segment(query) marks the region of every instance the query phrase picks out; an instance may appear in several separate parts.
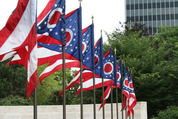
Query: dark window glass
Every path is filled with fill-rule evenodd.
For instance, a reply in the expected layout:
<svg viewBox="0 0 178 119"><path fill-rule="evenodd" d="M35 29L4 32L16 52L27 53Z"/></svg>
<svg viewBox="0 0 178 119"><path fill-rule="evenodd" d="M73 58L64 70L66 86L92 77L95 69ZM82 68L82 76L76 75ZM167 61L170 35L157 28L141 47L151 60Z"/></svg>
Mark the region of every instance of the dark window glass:
<svg viewBox="0 0 178 119"><path fill-rule="evenodd" d="M156 15L153 15L153 21L157 20L156 19Z"/></svg>
<svg viewBox="0 0 178 119"><path fill-rule="evenodd" d="M130 17L130 21L133 22L134 22L134 17L132 17L134 16Z"/></svg>
<svg viewBox="0 0 178 119"><path fill-rule="evenodd" d="M143 4L140 4L139 7L139 9L143 9Z"/></svg>
<svg viewBox="0 0 178 119"><path fill-rule="evenodd" d="M144 9L147 9L147 4L144 4Z"/></svg>
<svg viewBox="0 0 178 119"><path fill-rule="evenodd" d="M153 29L153 33L156 33L157 32L157 28L155 26Z"/></svg>
<svg viewBox="0 0 178 119"><path fill-rule="evenodd" d="M143 21L143 16L140 16L140 21Z"/></svg>
<svg viewBox="0 0 178 119"><path fill-rule="evenodd" d="M175 19L174 18L174 14L171 14L171 20Z"/></svg>
<svg viewBox="0 0 178 119"><path fill-rule="evenodd" d="M130 6L128 4L126 7L127 10L130 10Z"/></svg>
<svg viewBox="0 0 178 119"><path fill-rule="evenodd" d="M147 21L147 16L144 16L144 21Z"/></svg>
<svg viewBox="0 0 178 119"><path fill-rule="evenodd" d="M160 20L160 15L157 15L157 20Z"/></svg>
<svg viewBox="0 0 178 119"><path fill-rule="evenodd" d="M175 7L178 7L178 2L175 2Z"/></svg>
<svg viewBox="0 0 178 119"><path fill-rule="evenodd" d="M169 8L169 2L166 2L166 8Z"/></svg>
<svg viewBox="0 0 178 119"><path fill-rule="evenodd" d="M169 20L169 14L166 14L166 20Z"/></svg>
<svg viewBox="0 0 178 119"><path fill-rule="evenodd" d="M152 28L150 28L149 31L150 34L152 34Z"/></svg>
<svg viewBox="0 0 178 119"><path fill-rule="evenodd" d="M162 15L162 20L165 20L165 15Z"/></svg>
<svg viewBox="0 0 178 119"><path fill-rule="evenodd" d="M135 9L138 9L138 4L135 4Z"/></svg>
<svg viewBox="0 0 178 119"><path fill-rule="evenodd" d="M156 3L153 3L152 6L152 8L156 8Z"/></svg>
<svg viewBox="0 0 178 119"><path fill-rule="evenodd" d="M153 16L149 15L149 21L152 21L152 17Z"/></svg>
<svg viewBox="0 0 178 119"><path fill-rule="evenodd" d="M130 21L130 17L127 17L127 21Z"/></svg>
<svg viewBox="0 0 178 119"><path fill-rule="evenodd" d="M151 3L149 3L148 6L149 10L151 7Z"/></svg>
<svg viewBox="0 0 178 119"><path fill-rule="evenodd" d="M138 16L135 16L135 21L138 21Z"/></svg>
<svg viewBox="0 0 178 119"><path fill-rule="evenodd" d="M160 8L160 3L157 3L157 8Z"/></svg>
<svg viewBox="0 0 178 119"><path fill-rule="evenodd" d="M170 7L173 7L174 6L172 1L171 3L170 1Z"/></svg>
<svg viewBox="0 0 178 119"><path fill-rule="evenodd" d="M132 3L131 5L131 10L135 9L134 8L134 5Z"/></svg>
<svg viewBox="0 0 178 119"><path fill-rule="evenodd" d="M164 8L165 7L165 3L163 1L161 4L161 8Z"/></svg>
<svg viewBox="0 0 178 119"><path fill-rule="evenodd" d="M175 14L175 19L178 19L178 14Z"/></svg>

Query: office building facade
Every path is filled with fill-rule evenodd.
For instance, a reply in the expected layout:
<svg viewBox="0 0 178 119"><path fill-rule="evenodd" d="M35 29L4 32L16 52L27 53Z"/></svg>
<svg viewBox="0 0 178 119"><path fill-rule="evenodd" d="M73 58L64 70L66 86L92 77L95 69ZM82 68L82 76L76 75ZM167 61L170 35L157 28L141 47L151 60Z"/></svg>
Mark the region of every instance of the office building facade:
<svg viewBox="0 0 178 119"><path fill-rule="evenodd" d="M157 33L158 27L161 26L178 26L178 0L126 0L126 21L128 22L127 26L129 27L133 27L132 26L135 22L143 24L150 28L148 32L151 34Z"/></svg>

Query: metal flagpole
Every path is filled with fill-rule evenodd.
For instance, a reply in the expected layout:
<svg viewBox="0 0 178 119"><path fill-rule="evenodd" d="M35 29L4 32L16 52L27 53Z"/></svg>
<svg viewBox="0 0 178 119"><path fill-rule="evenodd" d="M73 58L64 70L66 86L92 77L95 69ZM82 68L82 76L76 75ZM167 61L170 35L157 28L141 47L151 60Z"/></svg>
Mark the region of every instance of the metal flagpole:
<svg viewBox="0 0 178 119"><path fill-rule="evenodd" d="M103 110L103 119L105 119L105 112L104 99L104 82L103 73L102 75L102 94L103 100L102 98ZM102 29L101 31L101 37L102 35ZM101 69L102 71L103 72L103 69ZM103 65L103 64L102 63L102 65Z"/></svg>
<svg viewBox="0 0 178 119"><path fill-rule="evenodd" d="M96 119L96 96L95 91L96 93L95 84L95 63L93 62L93 109L94 115L94 119ZM93 41L92 45L94 45L94 30L93 26L94 28L93 23L94 25L94 18L92 15L92 40L93 38L92 42ZM93 55L93 61L95 60ZM93 50L93 54L94 56L94 52ZM94 49L94 46L93 47L92 49Z"/></svg>
<svg viewBox="0 0 178 119"><path fill-rule="evenodd" d="M116 117L117 117L117 119L120 118L118 117L118 87L117 87L117 79L116 79ZM116 48L114 49L114 51L116 55ZM116 73L116 74L118 74ZM116 77L116 78L118 78Z"/></svg>
<svg viewBox="0 0 178 119"><path fill-rule="evenodd" d="M37 86L34 90L34 119L37 119Z"/></svg>
<svg viewBox="0 0 178 119"><path fill-rule="evenodd" d="M62 46L63 52L63 119L66 119L66 94L65 87L66 89L65 84L65 80L66 82L65 77L66 73L65 70L65 45Z"/></svg>
<svg viewBox="0 0 178 119"><path fill-rule="evenodd" d="M112 84L111 87L111 119L113 119L113 95Z"/></svg>
<svg viewBox="0 0 178 119"><path fill-rule="evenodd" d="M81 119L83 119L83 85L82 81L83 83L83 78L82 74L83 70L82 63L82 58L80 58L81 62L80 60L80 87L81 91L80 93L81 97L80 99L81 101L80 108L81 116L80 114ZM79 37L81 43L82 41L82 37L81 34L83 33L80 33L82 31L79 30ZM81 9L81 4L82 0L79 0L79 6ZM79 57L82 57L82 54L80 53L81 56ZM80 12L81 12L81 11L80 10ZM81 18L80 17L80 19L81 19ZM80 22L81 24L81 21ZM80 27L81 27L81 26L80 25Z"/></svg>

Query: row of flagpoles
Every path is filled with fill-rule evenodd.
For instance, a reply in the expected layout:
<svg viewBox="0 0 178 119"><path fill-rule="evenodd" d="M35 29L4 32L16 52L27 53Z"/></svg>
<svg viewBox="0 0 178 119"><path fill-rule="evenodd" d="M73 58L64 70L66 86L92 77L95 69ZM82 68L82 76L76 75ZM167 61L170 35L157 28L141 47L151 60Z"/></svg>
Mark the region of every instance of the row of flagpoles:
<svg viewBox="0 0 178 119"><path fill-rule="evenodd" d="M42 80L46 77L50 75L59 70L63 70L63 90L59 94L60 96L63 92L63 119L66 119L66 91L76 84L81 84L77 91L77 95L79 92L81 96L81 119L83 119L83 91L93 90L94 105L93 109L94 113L94 119L96 119L96 101L95 88L102 88L102 103L100 108L103 107L103 119L105 119L105 112L104 105L111 92L111 113L113 113L112 106L113 101L112 97L113 97L112 89L116 88L116 101L117 119L119 118L118 113L118 87L123 91L121 91L126 99L123 103L122 115L122 119L123 119L123 110L125 109L127 119L131 112L134 116L134 108L136 104L136 98L133 86L132 77L124 66L124 84L122 78L123 77L122 70L122 63L121 59L117 65L116 61L116 50L113 56L112 49L110 49L103 57L103 46L102 37L94 44L94 23L92 17L92 24L82 30L82 15L81 0L80 1L80 6L76 9L65 15L65 0L50 0L47 5L38 17L36 13L37 9L37 0L19 0L16 8L9 18L4 28L0 32L0 60L1 62L10 58L13 58L7 65L16 64L20 64L25 66L27 70L28 77L27 78L27 100L30 96L34 90L34 119L37 119L37 88L36 90L37 82L37 67L44 64L49 63L40 76L39 80L42 85ZM75 75L71 82L65 88L65 68L81 68ZM111 114L111 119L113 119L113 114ZM107 86L106 90L103 88Z"/></svg>

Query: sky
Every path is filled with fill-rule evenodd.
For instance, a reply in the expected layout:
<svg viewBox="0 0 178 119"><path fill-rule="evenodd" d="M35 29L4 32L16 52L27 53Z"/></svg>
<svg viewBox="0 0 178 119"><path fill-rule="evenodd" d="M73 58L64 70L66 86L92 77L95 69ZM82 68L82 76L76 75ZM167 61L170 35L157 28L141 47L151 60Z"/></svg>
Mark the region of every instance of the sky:
<svg viewBox="0 0 178 119"><path fill-rule="evenodd" d="M91 18L93 15L94 19L94 31L95 37L94 35L95 41L95 42L100 38L101 34L100 30L101 31L102 30L108 33L112 33L115 29L119 27L119 21L121 22L125 22L125 0L82 0L82 4L81 2L82 8L82 28L84 28L88 26L92 23L92 19ZM15 8L17 4L18 0L1 0L0 3L0 28L1 30L4 26L10 15ZM66 13L68 13L73 10L79 7L79 1L77 0L66 0ZM38 8L37 14L41 14L40 13L44 8L48 2L50 0L38 0ZM104 32L103 33L103 41L106 42L107 42L107 38Z"/></svg>

